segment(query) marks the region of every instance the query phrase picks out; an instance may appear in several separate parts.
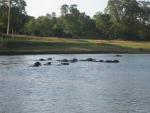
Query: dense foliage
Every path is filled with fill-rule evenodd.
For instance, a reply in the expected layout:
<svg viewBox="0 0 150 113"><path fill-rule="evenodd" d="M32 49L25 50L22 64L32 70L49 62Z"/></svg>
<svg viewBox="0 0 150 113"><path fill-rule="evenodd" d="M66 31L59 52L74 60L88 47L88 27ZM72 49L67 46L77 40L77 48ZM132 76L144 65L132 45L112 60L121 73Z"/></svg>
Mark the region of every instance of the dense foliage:
<svg viewBox="0 0 150 113"><path fill-rule="evenodd" d="M27 3L23 0L11 0L11 10L10 29L12 33L23 33L24 31L24 26L27 21L29 17L29 15L28 17L25 10L26 4ZM8 10L8 0L0 0L0 31L5 33L6 31L7 26Z"/></svg>
<svg viewBox="0 0 150 113"><path fill-rule="evenodd" d="M97 12L92 18L84 13L79 11L79 10L75 4L69 6L69 5L65 4L60 8L61 12L61 16L57 17L54 11L52 14L48 14L45 16L41 16L37 18L32 17L28 15L27 14L25 8L27 3L23 0L11 0L11 6L10 29L10 33L21 34L33 35L42 36L67 37L80 38L89 38L93 37L107 39L114 39L118 38L132 40L150 40L150 3L149 1L123 0L109 0L107 6L105 10L105 13ZM7 26L8 10L8 0L0 0L0 33L6 33Z"/></svg>
<svg viewBox="0 0 150 113"><path fill-rule="evenodd" d="M106 13L110 15L111 16L110 20L112 23L112 25L111 25L113 33L110 34L114 36L112 37L119 37L136 40L138 39L140 40L145 39L149 37L150 38L148 33L150 30L150 2L146 1L142 1L138 2L135 0L109 0L108 5L106 9Z"/></svg>

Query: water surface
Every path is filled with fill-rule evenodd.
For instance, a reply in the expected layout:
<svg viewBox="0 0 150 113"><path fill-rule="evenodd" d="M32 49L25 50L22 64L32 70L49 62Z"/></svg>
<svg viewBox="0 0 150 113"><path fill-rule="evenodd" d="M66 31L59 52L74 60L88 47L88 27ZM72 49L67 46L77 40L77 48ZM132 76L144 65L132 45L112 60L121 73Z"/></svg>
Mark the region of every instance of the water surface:
<svg viewBox="0 0 150 113"><path fill-rule="evenodd" d="M123 55L122 57L116 58L115 55L92 55L86 54L88 55L36 55L14 56L0 56L0 113L150 113L150 55ZM68 66L61 66L54 60L59 60L65 58L69 59L73 58L84 59L90 57L94 58L98 60L102 59L111 60L117 59L121 61L117 64L109 64L93 62L79 62L72 64ZM53 58L53 65L49 66L31 67L37 59L41 58Z"/></svg>

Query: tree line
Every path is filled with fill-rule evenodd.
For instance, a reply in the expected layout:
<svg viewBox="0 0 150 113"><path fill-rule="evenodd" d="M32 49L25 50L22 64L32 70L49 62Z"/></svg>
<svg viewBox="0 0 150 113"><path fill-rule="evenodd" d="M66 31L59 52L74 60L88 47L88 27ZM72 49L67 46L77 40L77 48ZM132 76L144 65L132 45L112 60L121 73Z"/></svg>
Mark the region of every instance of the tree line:
<svg viewBox="0 0 150 113"><path fill-rule="evenodd" d="M63 37L74 38L93 38L93 37L101 39L116 39L121 38L119 39L138 40L150 40L150 2L145 0L140 1L134 0L109 0L108 3L107 7L105 9L104 13L100 12L98 12L92 17L89 16L83 12L81 12L78 8L76 4L69 5L65 4L61 6L60 10L62 15L58 16L57 17L55 12L54 12L50 14L46 14L45 16L39 16L38 18L28 15L25 9L26 7L26 2L23 0L11 0L11 4L10 27L10 32L14 34L21 34L41 36ZM0 0L0 33L6 33L7 29L8 11L9 6L8 5L8 0Z"/></svg>

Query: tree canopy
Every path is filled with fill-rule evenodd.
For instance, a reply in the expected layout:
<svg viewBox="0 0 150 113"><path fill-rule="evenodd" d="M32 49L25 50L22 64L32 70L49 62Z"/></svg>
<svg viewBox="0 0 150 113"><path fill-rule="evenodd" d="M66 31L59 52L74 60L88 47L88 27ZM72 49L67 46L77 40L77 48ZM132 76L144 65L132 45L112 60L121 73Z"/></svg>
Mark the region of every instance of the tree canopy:
<svg viewBox="0 0 150 113"><path fill-rule="evenodd" d="M109 0L108 3L108 5L106 9L106 13L107 13L111 16L111 20L113 23L113 27L115 31L113 32L115 33L114 35L118 37L124 37L128 39L143 39L148 38L147 33L146 31L149 30L150 22L150 2L146 1L139 1L139 2L135 0Z"/></svg>
<svg viewBox="0 0 150 113"><path fill-rule="evenodd" d="M100 12L94 13L96 14L92 17L89 16L79 10L77 5L75 4L69 5L65 4L61 6L60 10L61 14L60 16L57 16L55 12L51 14L46 14L45 16L41 16L37 18L30 16L26 13L26 4L25 0L11 0L11 8L10 25L10 29L12 33L21 34L33 35L42 36L48 36L78 38L89 38L93 37L101 39L101 38L108 39L116 39L116 38L132 40L150 40L150 34L149 36L150 28L150 2L144 0L140 1L134 0L109 0L106 8L104 12L105 13ZM6 33L7 26L8 10L8 0L0 0L0 32L2 33Z"/></svg>

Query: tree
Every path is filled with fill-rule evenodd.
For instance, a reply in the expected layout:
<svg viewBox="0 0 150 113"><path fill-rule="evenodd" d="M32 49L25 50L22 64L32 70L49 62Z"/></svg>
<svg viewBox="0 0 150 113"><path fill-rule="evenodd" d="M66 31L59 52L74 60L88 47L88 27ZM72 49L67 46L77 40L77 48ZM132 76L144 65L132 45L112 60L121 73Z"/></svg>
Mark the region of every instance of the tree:
<svg viewBox="0 0 150 113"><path fill-rule="evenodd" d="M150 25L150 2L148 1L141 1L140 2L139 1L140 7L142 11L140 17L141 15L142 20L146 25Z"/></svg>
<svg viewBox="0 0 150 113"><path fill-rule="evenodd" d="M76 4L74 4L69 6L67 5L63 5L61 8L61 12L63 12L60 18L62 25L64 29L65 34L75 38L78 38L83 36L86 37L86 36L90 37L92 34L94 37L94 32L96 31L94 31L96 28L94 21L88 16L86 14L79 11Z"/></svg>
<svg viewBox="0 0 150 113"><path fill-rule="evenodd" d="M141 20L145 20L143 21L146 22L146 20L142 18L141 17L143 16L139 16L143 14L144 18L146 15L147 14L143 12L141 7L140 6L139 2L138 2L135 0L109 0L108 3L106 10L106 14L107 13L111 15L111 20L113 23L113 27L116 33L115 33L117 37L119 36L124 37L126 38L135 40L136 39L140 39L139 34L141 34L141 29L143 28L143 24L141 24Z"/></svg>
<svg viewBox="0 0 150 113"><path fill-rule="evenodd" d="M46 36L52 36L54 35L53 31L54 25L55 25L57 20L55 16L55 13L51 13L53 14L48 14L45 16L41 16L37 18L38 19L32 18L27 24L26 22L25 29L26 33L31 35Z"/></svg>
<svg viewBox="0 0 150 113"><path fill-rule="evenodd" d="M99 32L101 35L102 36L106 38L104 39L109 38L113 37L110 35L114 34L110 31L112 31L111 27L112 29L112 25L113 23L111 21L111 16L108 14L104 14L100 12L99 12L94 15L94 19L96 26L99 31Z"/></svg>
<svg viewBox="0 0 150 113"><path fill-rule="evenodd" d="M7 35L9 35L10 23L10 18L11 6L11 0L8 0L8 8L9 6L8 13L8 17L7 30Z"/></svg>
<svg viewBox="0 0 150 113"><path fill-rule="evenodd" d="M67 4L65 4L61 6L61 15L64 16L68 13L69 7Z"/></svg>
<svg viewBox="0 0 150 113"><path fill-rule="evenodd" d="M148 40L150 40L150 32L149 34L150 30L150 2L148 1L139 1L139 6L141 9L140 15L138 19L140 23L141 28L140 26L141 29L139 31L140 38L143 38L141 39L146 38Z"/></svg>
<svg viewBox="0 0 150 113"><path fill-rule="evenodd" d="M9 26L8 22L9 22L8 17L9 16L8 9L9 9L9 13L11 8L10 23L10 30L13 32L17 33L21 33L23 31L23 27L27 19L26 10L25 12L26 2L23 0L11 0L11 5L8 6L8 2L7 1L9 0L0 0L0 21L1 25L0 26L1 32L3 32L7 31L7 34L9 30ZM11 6L10 9L9 8L9 6ZM7 19L8 21L6 21ZM6 29L8 28L8 30ZM8 24L8 27L7 26Z"/></svg>

